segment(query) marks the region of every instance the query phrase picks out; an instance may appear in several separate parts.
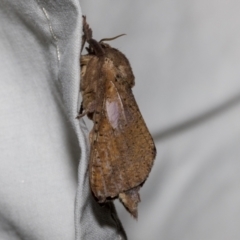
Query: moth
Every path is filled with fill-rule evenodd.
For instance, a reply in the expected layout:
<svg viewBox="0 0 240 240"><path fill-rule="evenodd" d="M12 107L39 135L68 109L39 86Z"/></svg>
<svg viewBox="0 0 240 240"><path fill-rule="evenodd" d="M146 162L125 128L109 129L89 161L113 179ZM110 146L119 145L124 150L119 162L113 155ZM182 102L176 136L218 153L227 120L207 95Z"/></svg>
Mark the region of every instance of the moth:
<svg viewBox="0 0 240 240"><path fill-rule="evenodd" d="M96 200L101 203L118 198L133 217L137 219L137 207L140 200L139 190L146 180L153 165L154 159L156 155L156 149L152 138L140 112L132 92L132 88L134 85L134 76L129 62L123 53L107 44L103 41L110 40L117 38L105 39L98 42L92 38L92 31L86 21L86 17L83 15L83 23L82 50L86 41L88 44L86 55L81 55L80 61L81 67L81 76L80 89L82 96L82 101L78 119L86 115L93 121L93 128L90 132L89 136L90 146L90 161L89 166L90 184L92 192Z"/></svg>

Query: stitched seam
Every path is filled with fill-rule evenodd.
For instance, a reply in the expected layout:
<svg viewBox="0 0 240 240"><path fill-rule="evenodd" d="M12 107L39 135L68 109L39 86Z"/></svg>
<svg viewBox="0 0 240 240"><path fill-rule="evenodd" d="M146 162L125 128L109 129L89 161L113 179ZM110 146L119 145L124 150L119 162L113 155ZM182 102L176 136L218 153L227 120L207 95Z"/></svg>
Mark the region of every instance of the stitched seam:
<svg viewBox="0 0 240 240"><path fill-rule="evenodd" d="M41 5L39 1L40 0L37 0L37 2L39 6L43 12L43 13L47 20L47 25L48 23L49 28L53 41L54 42L56 47L56 51L58 63L59 64L61 56L60 57L60 52L59 48L58 39L53 30L53 29L50 19L49 15L47 11L44 7L41 7Z"/></svg>

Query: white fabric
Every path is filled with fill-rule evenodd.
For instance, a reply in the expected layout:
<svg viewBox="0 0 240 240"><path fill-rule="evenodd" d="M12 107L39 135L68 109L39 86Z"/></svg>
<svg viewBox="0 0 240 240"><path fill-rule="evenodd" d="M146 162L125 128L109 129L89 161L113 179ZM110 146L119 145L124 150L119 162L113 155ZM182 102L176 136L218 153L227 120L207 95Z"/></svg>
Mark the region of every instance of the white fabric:
<svg viewBox="0 0 240 240"><path fill-rule="evenodd" d="M0 91L0 239L8 240L67 239L125 239L123 230L111 204L101 207L93 199L89 189L87 172L88 162L88 150L85 124L81 123L81 129L77 117L80 72L79 59L81 40L82 15L78 1L14 1L2 0L0 4L0 70L1 74Z"/></svg>
<svg viewBox="0 0 240 240"><path fill-rule="evenodd" d="M223 1L206 0L198 1L189 0L159 1L104 1L84 0L81 5L84 12L88 17L89 23L93 29L93 34L96 39L111 37L123 33L128 34L109 43L114 46L124 52L130 61L136 78L135 96L146 122L155 138L157 149L157 157L152 171L148 180L140 191L142 201L139 205L139 217L137 222L133 220L121 205L118 206L118 212L130 240L160 239L167 240L213 240L240 239L240 184L240 69L239 65L240 53L240 18L239 14L240 2L235 0Z"/></svg>

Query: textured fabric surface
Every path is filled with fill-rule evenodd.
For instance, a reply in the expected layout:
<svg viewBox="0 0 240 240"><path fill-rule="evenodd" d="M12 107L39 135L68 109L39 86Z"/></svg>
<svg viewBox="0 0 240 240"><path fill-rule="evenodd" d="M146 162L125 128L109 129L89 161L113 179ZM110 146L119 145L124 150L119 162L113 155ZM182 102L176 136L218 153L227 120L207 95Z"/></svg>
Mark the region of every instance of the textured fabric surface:
<svg viewBox="0 0 240 240"><path fill-rule="evenodd" d="M121 205L116 206L129 240L161 239L168 240L207 240L240 240L239 220L240 204L239 176L240 166L240 75L239 64L240 54L239 1L234 0L224 1L205 0L201 1L184 0L164 1L105 1L81 0L81 10L78 1L68 1L15 1L1 0L0 5L0 198L0 239L8 240L77 239L124 239L124 234L116 217L110 215L111 205L100 208L92 198L89 191L87 171L87 158L89 151L86 134L88 130L82 120L80 124L75 118L77 111L79 80L79 56L81 28L81 11L87 15L95 39L115 36L122 33L128 34L109 43L126 54L130 61L136 78L135 96L144 117L156 142L158 155L149 178L140 192L142 201L139 205L139 221L133 220Z"/></svg>
<svg viewBox="0 0 240 240"><path fill-rule="evenodd" d="M93 200L89 190L87 171L88 162L87 158L89 149L86 136L87 130L83 122L79 123L75 118L77 114L80 71L79 66L79 58L81 42L81 32L82 16L79 1L14 1L2 0L0 4L0 67L1 76L0 83L0 239L13 240L82 239L125 239L125 235L117 218L112 204L101 207Z"/></svg>
<svg viewBox="0 0 240 240"><path fill-rule="evenodd" d="M194 0L152 1L106 1L82 0L81 5L83 13L87 15L89 23L93 29L93 34L96 39L100 39L126 33L127 35L108 43L126 54L130 61L136 78L136 85L133 90L137 101L148 126L154 137L157 147L157 157L152 171L148 180L140 191L142 201L139 205L139 215L137 223L128 214L120 204L118 208L119 214L130 240L143 240L147 239L156 240L213 240L240 239L240 187L240 70L239 66L240 52L240 19L239 14L240 2L236 0L222 1L206 0L198 1Z"/></svg>

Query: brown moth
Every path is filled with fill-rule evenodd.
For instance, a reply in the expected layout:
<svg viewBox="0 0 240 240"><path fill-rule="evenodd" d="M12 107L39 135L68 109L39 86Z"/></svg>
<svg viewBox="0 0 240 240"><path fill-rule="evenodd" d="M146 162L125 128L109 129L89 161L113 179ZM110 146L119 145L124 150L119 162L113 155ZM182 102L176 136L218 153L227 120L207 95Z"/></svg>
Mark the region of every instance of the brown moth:
<svg viewBox="0 0 240 240"><path fill-rule="evenodd" d="M118 198L133 217L137 218L137 206L140 201L139 190L146 180L152 167L156 152L155 146L152 138L139 110L131 89L134 85L134 76L128 59L119 51L104 43L103 41L115 39L104 39L98 42L92 38L92 31L86 21L86 17L83 17L83 47L86 40L89 45L87 55L82 55L80 60L81 68L81 78L80 89L82 96L82 103L78 119L86 115L93 121L93 128L89 135L91 149L90 152L90 161L89 165L91 189L94 195L96 200L100 203Z"/></svg>

